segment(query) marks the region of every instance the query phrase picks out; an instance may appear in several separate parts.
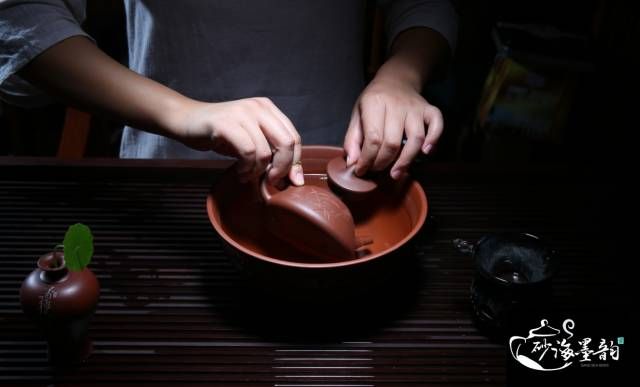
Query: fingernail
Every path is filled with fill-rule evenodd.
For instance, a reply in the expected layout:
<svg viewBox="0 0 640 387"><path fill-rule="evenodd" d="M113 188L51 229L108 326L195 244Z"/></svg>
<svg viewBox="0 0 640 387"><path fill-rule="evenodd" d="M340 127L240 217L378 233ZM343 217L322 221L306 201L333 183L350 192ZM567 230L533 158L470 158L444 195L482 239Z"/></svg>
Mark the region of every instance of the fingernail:
<svg viewBox="0 0 640 387"><path fill-rule="evenodd" d="M346 165L349 166L350 166L350 157L348 154L346 157Z"/></svg>
<svg viewBox="0 0 640 387"><path fill-rule="evenodd" d="M396 180L400 179L403 173L403 171L399 169L395 169L390 172L392 179Z"/></svg>
<svg viewBox="0 0 640 387"><path fill-rule="evenodd" d="M426 155L427 154L431 151L432 147L433 147L431 143L427 144L422 148L422 152Z"/></svg>
<svg viewBox="0 0 640 387"><path fill-rule="evenodd" d="M295 181L294 183L299 186L305 185L304 184L304 175L300 167L297 167L294 176Z"/></svg>

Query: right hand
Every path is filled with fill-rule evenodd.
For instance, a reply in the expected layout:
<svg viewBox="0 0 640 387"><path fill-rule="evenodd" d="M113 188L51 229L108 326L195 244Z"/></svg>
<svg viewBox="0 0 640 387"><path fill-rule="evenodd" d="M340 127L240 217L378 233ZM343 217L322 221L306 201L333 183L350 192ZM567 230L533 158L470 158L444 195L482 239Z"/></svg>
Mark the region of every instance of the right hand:
<svg viewBox="0 0 640 387"><path fill-rule="evenodd" d="M301 138L290 120L268 98L258 97L218 103L195 102L181 109L183 113L175 117L175 128L174 133L177 139L192 148L199 150L213 150L219 153L238 158L237 169L241 181L246 181L261 175L267 170L269 182L275 183L287 176L294 185L304 185L303 171L300 163L301 151Z"/></svg>

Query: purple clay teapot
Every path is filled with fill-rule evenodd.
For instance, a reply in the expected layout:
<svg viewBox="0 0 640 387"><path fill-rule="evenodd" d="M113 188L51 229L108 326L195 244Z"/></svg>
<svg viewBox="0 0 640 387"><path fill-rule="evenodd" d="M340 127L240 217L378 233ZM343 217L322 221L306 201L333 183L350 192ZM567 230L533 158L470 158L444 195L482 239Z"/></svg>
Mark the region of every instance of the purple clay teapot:
<svg viewBox="0 0 640 387"><path fill-rule="evenodd" d="M354 220L348 207L336 196L329 189L312 185L296 186L290 185L281 191L267 183L266 178L263 178L260 185L260 193L267 206L267 228L275 236L304 253L308 257L302 257L313 263L332 262L355 259L359 248L372 242L369 238L356 236L356 229Z"/></svg>

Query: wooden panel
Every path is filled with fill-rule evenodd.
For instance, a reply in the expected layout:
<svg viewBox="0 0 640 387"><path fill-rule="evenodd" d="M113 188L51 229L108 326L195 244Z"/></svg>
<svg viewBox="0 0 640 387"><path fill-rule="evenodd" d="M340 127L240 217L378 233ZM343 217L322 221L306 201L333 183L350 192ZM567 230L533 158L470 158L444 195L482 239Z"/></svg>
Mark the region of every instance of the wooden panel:
<svg viewBox="0 0 640 387"><path fill-rule="evenodd" d="M57 157L65 159L79 159L84 156L89 136L91 118L90 114L71 108L67 108L65 118L62 136L58 150Z"/></svg>

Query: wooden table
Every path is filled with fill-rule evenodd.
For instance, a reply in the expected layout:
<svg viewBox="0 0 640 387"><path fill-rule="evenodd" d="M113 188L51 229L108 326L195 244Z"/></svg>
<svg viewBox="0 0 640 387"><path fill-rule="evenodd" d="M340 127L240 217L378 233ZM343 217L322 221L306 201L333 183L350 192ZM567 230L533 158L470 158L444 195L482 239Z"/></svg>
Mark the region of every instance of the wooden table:
<svg viewBox="0 0 640 387"><path fill-rule="evenodd" d="M503 343L489 341L473 324L468 292L474 268L470 258L454 251L452 238L475 240L489 232L520 231L542 235L560 253L561 267L554 281L553 315L543 316L559 326L565 318L575 319L578 333L595 337L614 337L629 335L630 301L620 274L620 251L615 249L618 224L612 223L615 204L610 199L616 191L610 182L593 183L593 176L566 168L487 170L476 166L426 165L417 176L427 191L432 218L415 240L418 266L414 286L406 286L406 277L396 281L401 292L391 290L374 301L354 304L352 312L318 321L305 320L305 305L291 306L284 318L263 296L259 304L239 295L244 289L207 217L204 200L211 184L227 164L195 162L99 160L76 162L53 160L0 158L0 384L66 385L117 384L237 386L418 386L441 383L449 386L526 384L511 372L516 366ZM17 293L22 280L35 266L36 258L60 242L68 225L81 221L93 229L96 252L91 266L102 286L100 303L90 326L95 348L88 362L77 369L60 371L48 367L45 343L21 312ZM605 370L579 368L563 377L616 380L624 363L622 359Z"/></svg>

